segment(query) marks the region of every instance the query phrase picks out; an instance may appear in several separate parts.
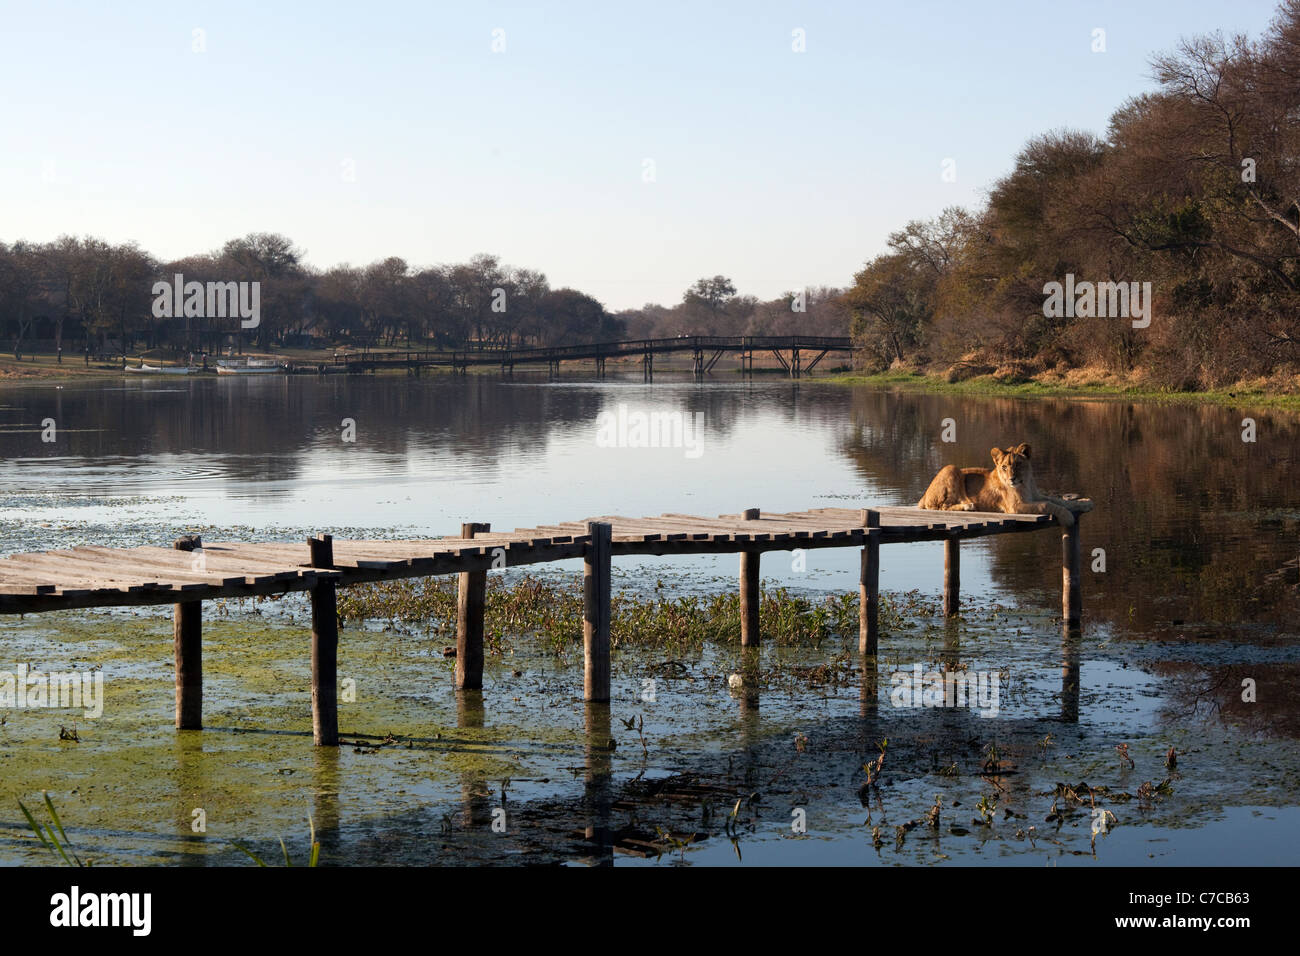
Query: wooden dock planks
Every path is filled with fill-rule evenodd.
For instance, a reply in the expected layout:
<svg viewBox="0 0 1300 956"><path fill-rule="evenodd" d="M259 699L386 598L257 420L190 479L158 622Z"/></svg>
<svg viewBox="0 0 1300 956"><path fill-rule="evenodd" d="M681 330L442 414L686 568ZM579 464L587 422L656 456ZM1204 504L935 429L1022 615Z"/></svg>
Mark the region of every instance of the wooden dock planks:
<svg viewBox="0 0 1300 956"><path fill-rule="evenodd" d="M1048 516L923 511L903 506L867 509L822 508L799 512L765 513L758 509L710 517L673 513L637 518L609 515L578 521L493 533L489 524L464 522L458 536L415 540L334 540L327 533L302 542L203 542L195 535L180 536L171 547L112 548L89 546L0 557L0 614L36 613L61 609L174 604L175 722L179 730L202 728L202 600L309 591L312 609L311 682L313 739L318 746L338 745L337 670L338 628L336 591L339 586L414 576L459 574L456 683L458 693L481 693L486 572L492 569L578 558L584 566L584 700L590 704L610 702L610 608L611 558L617 555L735 553L740 555L741 644L750 648L760 644L761 554L768 551L831 547L861 547L859 652L874 658L878 644L880 545L893 541L945 541L944 610L959 613L959 540L968 537L1035 530L1057 522ZM1074 627L1081 617L1078 521L1062 534L1063 618Z"/></svg>
<svg viewBox="0 0 1300 956"><path fill-rule="evenodd" d="M729 553L759 554L763 551L863 546L872 534L882 543L955 539L1038 529L1056 522L1051 516L924 511L911 506L874 507L876 527L864 529L859 508L824 507L795 512L764 512L750 520L742 513L708 516L674 513L645 517L607 515L503 532L410 540L335 540L331 569L314 568L307 542L213 542L192 553L165 547L114 548L89 546L0 557L0 613L28 613L75 607L163 603L310 590L327 576L340 586L403 577L465 573L585 557L591 542L589 522L609 525L611 555L655 555ZM1078 598L1073 600L1071 617L1078 617Z"/></svg>

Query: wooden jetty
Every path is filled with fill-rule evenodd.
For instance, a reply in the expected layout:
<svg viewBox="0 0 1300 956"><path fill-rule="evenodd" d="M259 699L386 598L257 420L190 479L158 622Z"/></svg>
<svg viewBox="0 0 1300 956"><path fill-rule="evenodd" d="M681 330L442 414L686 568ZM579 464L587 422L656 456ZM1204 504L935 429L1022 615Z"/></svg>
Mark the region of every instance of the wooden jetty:
<svg viewBox="0 0 1300 956"><path fill-rule="evenodd" d="M853 346L850 337L820 336L679 336L670 338L629 340L550 347L388 351L364 349L353 352L337 352L333 359L333 367L339 371L356 372L403 368L416 373L420 368L443 366L463 373L471 366L499 366L503 374L511 374L515 365L545 364L554 375L563 361L594 361L598 375L603 375L607 359L631 358L641 360L645 378L653 377L655 355L691 352L693 373L700 375L710 372L724 354L739 353L743 370L752 373L755 353L771 353L789 376L795 378L811 373L829 352L851 353Z"/></svg>
<svg viewBox="0 0 1300 956"><path fill-rule="evenodd" d="M765 513L756 508L713 518L671 513L645 519L606 515L580 521L496 533L483 523L464 523L458 536L423 540L336 540L326 533L300 543L204 543L196 536L180 537L171 548L141 547L122 549L88 546L55 551L17 554L0 559L0 614L25 614L77 608L174 604L176 728L195 729L202 727L202 602L209 600L308 591L311 599L311 678L314 743L337 746L337 588L361 583L441 574L459 574L456 688L482 689L485 585L488 570L581 558L584 563L584 700L598 703L610 700L610 615L611 559L620 555L740 554L741 644L756 647L761 636L759 576L761 556L770 551L844 547L861 547L859 652L874 657L878 648L878 594L882 544L942 540L945 550L944 611L958 614L960 542L967 538L1039 530L1059 524L1053 516L929 511L907 506L867 509L824 508L792 513ZM1068 626L1081 621L1079 523L1075 523L1062 531L1062 617Z"/></svg>

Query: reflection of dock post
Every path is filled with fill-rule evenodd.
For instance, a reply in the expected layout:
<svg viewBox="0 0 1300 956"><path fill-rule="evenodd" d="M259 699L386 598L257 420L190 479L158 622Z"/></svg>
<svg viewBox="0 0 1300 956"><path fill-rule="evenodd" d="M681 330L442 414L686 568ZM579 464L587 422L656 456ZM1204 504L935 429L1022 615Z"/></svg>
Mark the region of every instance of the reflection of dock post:
<svg viewBox="0 0 1300 956"><path fill-rule="evenodd" d="M584 558L584 700L588 702L608 702L610 698L610 614L612 525L602 522L588 522L587 528L590 539Z"/></svg>
<svg viewBox="0 0 1300 956"><path fill-rule="evenodd" d="M337 656L338 632L336 582L332 579L318 581L310 590L312 615L311 654L311 687L314 742L316 746L338 746L337 694ZM333 569L332 535L323 534L309 539L310 563L313 568Z"/></svg>
<svg viewBox="0 0 1300 956"><path fill-rule="evenodd" d="M462 822L464 827L471 828L491 819L491 796L487 789L486 779L481 772L470 771L461 774ZM482 692L478 690L457 690L455 695L457 727L461 729L482 729L485 722L485 711ZM469 739L462 739L461 746L468 747Z"/></svg>
<svg viewBox="0 0 1300 956"><path fill-rule="evenodd" d="M173 739L176 762L176 832L188 835L186 843L194 852L186 852L183 858L183 865L206 866L210 860L202 848L206 842L206 806L210 785L208 774L209 764L205 761L203 751L204 735L175 735ZM201 827L196 824L201 818L204 822ZM194 815L196 810L202 811L199 816Z"/></svg>
<svg viewBox="0 0 1300 956"><path fill-rule="evenodd" d="M740 679L740 685L735 685L729 677L729 688L738 701L739 729L740 743L746 750L759 740L761 736L759 720L760 714L761 690L760 651L759 647L741 647L737 675Z"/></svg>
<svg viewBox="0 0 1300 956"><path fill-rule="evenodd" d="M585 759L584 800L587 812L586 839L595 844L597 865L612 866L614 853L611 829L612 797L611 793L612 757L611 718L609 705L605 703L587 703L585 709Z"/></svg>
<svg viewBox="0 0 1300 956"><path fill-rule="evenodd" d="M860 716L865 717L876 714L878 710L878 668L877 657L874 655L864 656L860 662L861 667L860 682Z"/></svg>
<svg viewBox="0 0 1300 956"><path fill-rule="evenodd" d="M960 632L958 622L954 619L948 619L944 621L943 648L940 659L946 671L954 671L959 668L961 655L960 650Z"/></svg>
<svg viewBox="0 0 1300 956"><path fill-rule="evenodd" d="M196 600L174 604L175 716L176 729L202 729L202 602ZM176 539L173 546L175 550L189 552L202 550L201 538L196 535L187 535Z"/></svg>
<svg viewBox="0 0 1300 956"><path fill-rule="evenodd" d="M740 551L740 571L739 575L740 593L741 641L742 646L757 646L760 642L760 553L756 550ZM744 520L757 520L760 516L760 509L753 508L744 510L743 515Z"/></svg>
<svg viewBox="0 0 1300 956"><path fill-rule="evenodd" d="M483 656L486 579L487 572L479 571L461 572L458 576L457 619L457 654L455 668L455 689L482 689ZM489 532L491 527L488 523L462 523L461 538L472 539L477 534Z"/></svg>
<svg viewBox="0 0 1300 956"><path fill-rule="evenodd" d="M322 858L327 858L327 851L337 851L340 845L339 834L340 815L338 798L339 788L339 748L318 748L313 751L313 809L312 820L318 840L322 848Z"/></svg>
<svg viewBox="0 0 1300 956"><path fill-rule="evenodd" d="M1062 583L1063 587L1062 600L1063 620L1069 624L1080 624L1082 616L1080 539L1079 534L1080 515L1076 514L1072 525L1062 530Z"/></svg>
<svg viewBox="0 0 1300 956"><path fill-rule="evenodd" d="M861 526L867 530L866 540L861 554L860 579L859 654L874 657L878 652L879 579L880 565L880 517L877 511L868 509L860 511L859 518Z"/></svg>
<svg viewBox="0 0 1300 956"><path fill-rule="evenodd" d="M1081 670L1081 627L1066 623L1062 626L1062 688L1061 695L1062 721L1077 724L1079 717Z"/></svg>
<svg viewBox="0 0 1300 956"><path fill-rule="evenodd" d="M955 537L947 537L945 543L944 585L943 594L943 609L945 616L955 615L959 612L960 592L960 541Z"/></svg>

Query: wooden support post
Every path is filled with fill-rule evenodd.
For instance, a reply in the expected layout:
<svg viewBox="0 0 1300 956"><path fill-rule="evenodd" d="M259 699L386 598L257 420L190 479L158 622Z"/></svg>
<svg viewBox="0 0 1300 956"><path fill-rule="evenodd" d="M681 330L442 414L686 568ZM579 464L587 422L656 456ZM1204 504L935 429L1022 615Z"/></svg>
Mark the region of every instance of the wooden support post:
<svg viewBox="0 0 1300 956"><path fill-rule="evenodd" d="M879 534L871 534L870 530L880 528L880 517L877 511L868 509L860 512L861 527L868 529L869 534L861 554L860 589L859 651L862 655L875 657L878 650L879 578L880 564L880 545Z"/></svg>
<svg viewBox="0 0 1300 956"><path fill-rule="evenodd" d="M202 602L197 600L174 604L175 726L179 729L202 729ZM173 546L176 550L190 552L202 550L201 538L196 535L187 535L176 539Z"/></svg>
<svg viewBox="0 0 1300 956"><path fill-rule="evenodd" d="M337 656L338 632L336 582L332 579L319 581L310 591L312 614L311 657L311 686L314 745L319 746L338 746L337 687ZM308 540L312 568L333 569L332 535L323 534Z"/></svg>
<svg viewBox="0 0 1300 956"><path fill-rule="evenodd" d="M757 646L760 642L760 553L756 551L741 551L740 556L740 592L741 646ZM744 510L743 515L744 520L757 520L761 515L760 509L753 508Z"/></svg>
<svg viewBox="0 0 1300 956"><path fill-rule="evenodd" d="M1063 619L1066 624L1081 624L1082 612L1081 585L1081 565L1079 527L1080 515L1075 514L1073 526L1062 530L1062 582L1063 586L1062 601Z"/></svg>
<svg viewBox="0 0 1300 956"><path fill-rule="evenodd" d="M457 654L455 668L455 687L459 690L482 690L483 655L486 571L461 572L458 577L457 626ZM472 539L476 534L490 532L491 526L486 523L462 523L461 538Z"/></svg>
<svg viewBox="0 0 1300 956"><path fill-rule="evenodd" d="M945 539L944 589L943 598L943 607L945 616L953 616L959 612L960 590L960 540L954 537Z"/></svg>
<svg viewBox="0 0 1300 956"><path fill-rule="evenodd" d="M610 700L610 614L612 525L601 522L588 522L587 531L591 538L584 558L584 701L605 703Z"/></svg>

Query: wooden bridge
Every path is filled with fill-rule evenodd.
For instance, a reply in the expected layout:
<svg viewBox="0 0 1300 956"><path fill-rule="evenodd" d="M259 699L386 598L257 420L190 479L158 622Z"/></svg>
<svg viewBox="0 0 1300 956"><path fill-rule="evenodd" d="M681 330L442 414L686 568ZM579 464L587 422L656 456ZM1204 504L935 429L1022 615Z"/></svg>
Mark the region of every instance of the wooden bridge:
<svg viewBox="0 0 1300 956"><path fill-rule="evenodd" d="M710 372L725 353L740 353L742 370L752 373L755 353L771 352L786 372L794 379L813 371L829 352L851 353L852 343L848 337L812 336L681 336L673 338L647 339L550 347L508 349L400 351L379 351L337 352L334 357L334 367L351 372L404 368L415 371L423 367L448 367L464 373L470 366L499 366L503 374L511 374L515 365L544 364L555 375L564 361L594 361L598 375L603 376L607 359L640 358L645 379L652 378L655 355L691 352L694 372L698 376Z"/></svg>
<svg viewBox="0 0 1300 956"><path fill-rule="evenodd" d="M28 614L75 608L174 604L175 725L182 730L202 727L202 601L307 591L311 601L311 678L314 740L317 745L337 745L337 588L361 583L454 573L459 575L456 688L482 689L486 575L489 570L580 558L584 561L584 700L597 703L610 701L610 600L611 558L624 555L740 554L741 645L757 646L761 634L759 574L762 553L843 546L861 548L859 652L872 658L877 654L880 547L895 542L942 541L945 547L944 612L953 616L959 609L961 540L988 535L1032 531L1060 525L1051 516L928 511L907 507L883 507L864 510L825 508L793 513L761 513L758 509L712 518L680 514L643 518L609 516L494 534L488 524L465 523L457 537L422 540L336 540L324 534L302 543L202 543L196 535L179 538L172 547L109 548L85 546L64 550L13 555L0 560L0 614ZM1081 619L1079 525L1062 531L1063 617L1068 625ZM1091 505L1067 496L1067 502L1085 508Z"/></svg>

